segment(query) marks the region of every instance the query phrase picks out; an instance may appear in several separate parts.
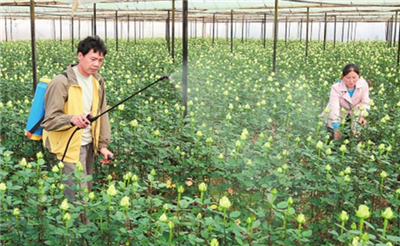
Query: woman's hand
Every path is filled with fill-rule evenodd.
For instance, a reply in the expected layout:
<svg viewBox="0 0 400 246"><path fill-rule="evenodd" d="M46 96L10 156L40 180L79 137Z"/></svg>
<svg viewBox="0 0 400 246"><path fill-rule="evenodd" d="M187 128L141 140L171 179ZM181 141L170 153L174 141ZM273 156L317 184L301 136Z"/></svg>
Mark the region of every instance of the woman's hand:
<svg viewBox="0 0 400 246"><path fill-rule="evenodd" d="M366 125L367 121L362 117L359 118L359 123L364 126Z"/></svg>
<svg viewBox="0 0 400 246"><path fill-rule="evenodd" d="M334 138L336 139L340 139L341 135L341 133L339 132L334 132Z"/></svg>

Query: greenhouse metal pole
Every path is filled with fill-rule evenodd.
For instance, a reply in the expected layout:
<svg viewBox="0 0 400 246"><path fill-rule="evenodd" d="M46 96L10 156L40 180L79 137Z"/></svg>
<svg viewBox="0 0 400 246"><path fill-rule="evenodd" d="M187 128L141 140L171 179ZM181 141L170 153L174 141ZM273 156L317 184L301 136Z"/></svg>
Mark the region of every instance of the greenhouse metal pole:
<svg viewBox="0 0 400 246"><path fill-rule="evenodd" d="M96 20L96 3L94 3L93 6L93 27L92 25L94 36L97 35Z"/></svg>
<svg viewBox="0 0 400 246"><path fill-rule="evenodd" d="M10 40L13 40L13 35L12 22L12 18L10 18Z"/></svg>
<svg viewBox="0 0 400 246"><path fill-rule="evenodd" d="M167 43L168 53L172 52L171 51L170 36L170 10L168 10L168 14L166 22L166 35Z"/></svg>
<svg viewBox="0 0 400 246"><path fill-rule="evenodd" d="M308 50L309 34L309 7L307 7L306 26L306 46L305 57L307 60L308 54Z"/></svg>
<svg viewBox="0 0 400 246"><path fill-rule="evenodd" d="M398 15L398 11L396 11L395 14L394 28L393 43L394 48L396 45L396 39L397 29Z"/></svg>
<svg viewBox="0 0 400 246"><path fill-rule="evenodd" d="M288 18L286 15L285 22L285 46L287 44L287 40L288 28Z"/></svg>
<svg viewBox="0 0 400 246"><path fill-rule="evenodd" d="M105 31L104 29L105 35L105 40L107 40L107 20L105 17L104 22L104 24L105 28L104 26Z"/></svg>
<svg viewBox="0 0 400 246"><path fill-rule="evenodd" d="M212 33L212 43L214 46L215 32L215 13L213 14L213 18Z"/></svg>
<svg viewBox="0 0 400 246"><path fill-rule="evenodd" d="M312 40L312 36L313 26L313 20L311 20L310 27L310 42Z"/></svg>
<svg viewBox="0 0 400 246"><path fill-rule="evenodd" d="M350 26L351 22L349 19L348 24L348 29L347 38L347 42L348 42L350 38L349 39L350 35L350 31L351 25Z"/></svg>
<svg viewBox="0 0 400 246"><path fill-rule="evenodd" d="M263 24L263 32L262 30L263 36L263 47L266 48L266 13L264 13Z"/></svg>
<svg viewBox="0 0 400 246"><path fill-rule="evenodd" d="M71 52L74 52L74 18L72 15L71 20Z"/></svg>
<svg viewBox="0 0 400 246"><path fill-rule="evenodd" d="M323 49L324 51L326 47L327 31L327 13L325 13L324 30L324 40Z"/></svg>
<svg viewBox="0 0 400 246"><path fill-rule="evenodd" d="M81 33L80 35L81 25L81 20L79 17L78 24L78 39L81 39Z"/></svg>
<svg viewBox="0 0 400 246"><path fill-rule="evenodd" d="M188 0L184 0L182 4L183 4L183 15L182 28L182 32L183 44L182 42L183 47L182 52L183 56L182 71L183 71L182 76L182 87L183 105L185 109L184 112L184 117L186 117L187 113L187 86L188 68L187 64L188 58L188 10Z"/></svg>
<svg viewBox="0 0 400 246"><path fill-rule="evenodd" d="M175 48L174 50L175 44L175 0L172 0L172 58L174 63L175 57Z"/></svg>
<svg viewBox="0 0 400 246"><path fill-rule="evenodd" d="M231 31L230 29L231 33L231 53L233 53L233 10L231 10Z"/></svg>
<svg viewBox="0 0 400 246"><path fill-rule="evenodd" d="M399 29L398 40L398 47L397 62L397 70L398 72L400 68L399 64L400 66L399 62L400 64L400 31Z"/></svg>
<svg viewBox="0 0 400 246"><path fill-rule="evenodd" d="M62 18L60 15L60 43L62 43Z"/></svg>
<svg viewBox="0 0 400 246"><path fill-rule="evenodd" d="M334 47L335 49L336 39L336 32L337 22L337 18L335 14L334 19Z"/></svg>
<svg viewBox="0 0 400 246"><path fill-rule="evenodd" d="M342 32L341 41L343 44L344 38L344 33L345 21L343 18L342 27Z"/></svg>
<svg viewBox="0 0 400 246"><path fill-rule="evenodd" d="M31 41L32 57L31 55L32 60L32 64L33 84L33 95L35 94L36 88L37 75L36 54L36 49L35 42L36 44L35 27L35 13L34 0L30 0L30 13Z"/></svg>
<svg viewBox="0 0 400 246"><path fill-rule="evenodd" d="M128 33L127 37L127 41L129 44L130 38L130 16L128 13L127 20L127 35Z"/></svg>
<svg viewBox="0 0 400 246"><path fill-rule="evenodd" d="M53 40L56 40L56 28L55 19L53 19Z"/></svg>
<svg viewBox="0 0 400 246"><path fill-rule="evenodd" d="M115 32L116 46L116 50L118 53L118 11L115 11Z"/></svg>
<svg viewBox="0 0 400 246"><path fill-rule="evenodd" d="M275 74L276 68L276 52L277 48L278 28L278 0L275 0L275 8L274 25L274 38L273 55L273 71Z"/></svg>
<svg viewBox="0 0 400 246"><path fill-rule="evenodd" d="M302 35L303 25L303 21L301 18L299 25L300 25L299 32L299 39L301 43L302 40Z"/></svg>
<svg viewBox="0 0 400 246"><path fill-rule="evenodd" d="M241 39L241 43L245 42L244 41L244 16L243 14L242 20L242 24Z"/></svg>
<svg viewBox="0 0 400 246"><path fill-rule="evenodd" d="M5 16L5 35L6 43L8 41L7 28L7 19Z"/></svg>
<svg viewBox="0 0 400 246"><path fill-rule="evenodd" d="M137 29L136 16L134 19L134 42L136 45L137 33Z"/></svg>

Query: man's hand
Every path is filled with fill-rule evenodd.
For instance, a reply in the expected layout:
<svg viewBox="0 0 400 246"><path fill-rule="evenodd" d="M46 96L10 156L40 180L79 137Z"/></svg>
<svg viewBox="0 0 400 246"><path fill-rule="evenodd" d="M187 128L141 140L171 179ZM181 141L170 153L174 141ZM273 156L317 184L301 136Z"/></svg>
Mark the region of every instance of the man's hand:
<svg viewBox="0 0 400 246"><path fill-rule="evenodd" d="M108 164L113 160L108 159L108 156L113 157L113 153L108 150L108 149L104 147L99 150L100 152L104 157L103 159L100 159L100 162L103 164Z"/></svg>
<svg viewBox="0 0 400 246"><path fill-rule="evenodd" d="M75 126L76 126L81 129L83 129L89 126L90 125L90 121L87 119L85 115L75 115L71 117L70 123Z"/></svg>

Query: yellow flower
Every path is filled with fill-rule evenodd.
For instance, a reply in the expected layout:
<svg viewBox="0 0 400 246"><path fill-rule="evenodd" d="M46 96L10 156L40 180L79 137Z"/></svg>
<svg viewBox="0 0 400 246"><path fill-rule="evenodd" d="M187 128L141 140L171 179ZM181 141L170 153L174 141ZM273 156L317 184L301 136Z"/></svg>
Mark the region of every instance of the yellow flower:
<svg viewBox="0 0 400 246"><path fill-rule="evenodd" d="M210 208L213 209L213 210L217 208L218 206L214 204L215 205L211 205Z"/></svg>

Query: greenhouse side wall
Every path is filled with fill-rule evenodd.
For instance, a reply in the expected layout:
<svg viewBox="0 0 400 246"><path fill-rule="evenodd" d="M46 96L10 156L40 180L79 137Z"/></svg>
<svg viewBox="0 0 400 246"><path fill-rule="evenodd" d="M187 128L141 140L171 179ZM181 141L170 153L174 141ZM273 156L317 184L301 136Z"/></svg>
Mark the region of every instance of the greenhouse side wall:
<svg viewBox="0 0 400 246"><path fill-rule="evenodd" d="M336 41L361 40L386 40L386 23L358 22L348 23L336 22ZM119 38L128 38L128 33L130 38L152 38L165 37L165 22L156 22L130 21L129 26L126 21L120 21L118 25ZM60 25L60 20L44 20L40 19L36 21L36 39L71 39L71 20L62 20ZM30 32L30 19L2 19L3 24L1 29L0 40L29 40L31 35ZM290 22L288 23L280 22L278 26L279 33L278 39L305 39L306 31L306 22ZM240 38L243 36L247 38L262 38L262 23L249 23L235 22L234 27L234 38ZM208 23L204 24L199 21L189 23L189 37L212 37L212 23ZM96 30L98 35L104 38L115 38L115 31L116 25L114 20L106 20L97 20ZM74 20L74 38L81 38L93 34L91 26L91 21L83 20ZM309 24L310 39L315 40L323 40L324 32L324 22L314 22ZM215 34L216 38L225 38L229 32L230 25L226 23L218 23L215 27ZM329 22L327 26L327 40L334 40L335 23ZM266 28L266 38L273 38L273 22L268 22ZM182 37L181 22L176 22L175 27L175 37Z"/></svg>

